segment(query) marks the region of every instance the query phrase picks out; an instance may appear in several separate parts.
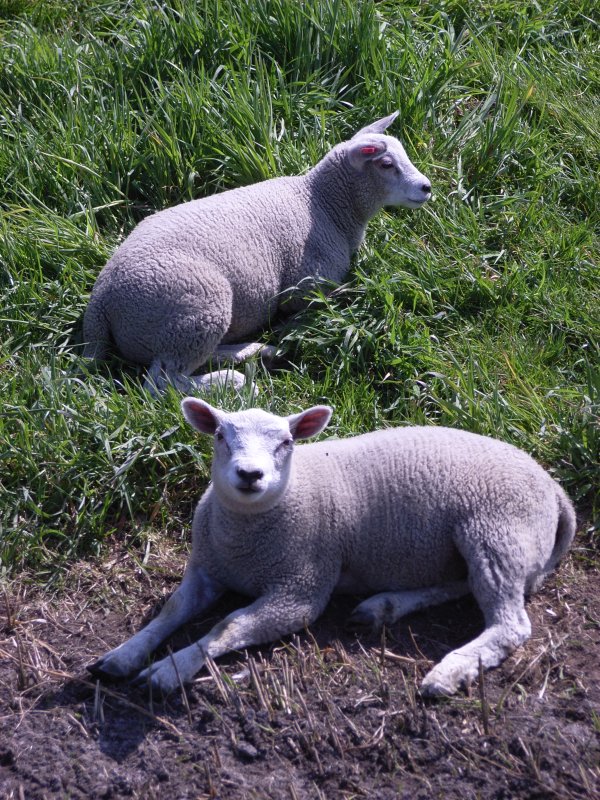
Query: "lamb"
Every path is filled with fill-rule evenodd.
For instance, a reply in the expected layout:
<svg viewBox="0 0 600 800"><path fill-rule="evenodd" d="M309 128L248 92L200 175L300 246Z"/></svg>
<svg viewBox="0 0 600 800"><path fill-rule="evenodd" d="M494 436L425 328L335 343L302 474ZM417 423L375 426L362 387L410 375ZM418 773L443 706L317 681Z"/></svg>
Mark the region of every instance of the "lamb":
<svg viewBox="0 0 600 800"><path fill-rule="evenodd" d="M310 171L302 176L275 178L169 208L144 219L120 246L98 276L84 316L84 358L105 358L111 341L126 359L149 367L146 385L150 390L163 390L167 381L188 394L231 377L237 386L245 383L242 373L222 370L191 377L209 359L239 362L261 350L261 343L240 343L242 339L266 326L282 304L287 312L297 310L312 281L341 283L349 269L351 256L361 244L367 223L385 204L418 209L431 197L431 182L413 166L399 140L383 133L397 116L398 111L360 130L351 140L336 146Z"/></svg>
<svg viewBox="0 0 600 800"><path fill-rule="evenodd" d="M392 625L404 615L472 592L484 613L485 629L480 636L446 655L425 677L421 688L425 695L450 695L477 677L480 660L484 668L494 667L530 636L531 628L523 597L536 590L566 552L575 533L575 514L565 492L530 456L507 443L472 433L437 426L391 428L346 439L331 439L294 447L294 441L314 437L329 423L331 408L319 405L283 418L258 409L227 413L191 396L182 401L183 416L199 431L214 435L212 482L198 504L193 521L193 549L181 584L149 626L87 668L98 677L122 678L138 674L137 681L165 694L193 678L208 658L281 638L312 623L321 614L333 592L372 595L358 605L349 621L356 630ZM146 667L150 654L177 628L212 605L228 589L256 598L249 606L233 612L196 643Z"/></svg>

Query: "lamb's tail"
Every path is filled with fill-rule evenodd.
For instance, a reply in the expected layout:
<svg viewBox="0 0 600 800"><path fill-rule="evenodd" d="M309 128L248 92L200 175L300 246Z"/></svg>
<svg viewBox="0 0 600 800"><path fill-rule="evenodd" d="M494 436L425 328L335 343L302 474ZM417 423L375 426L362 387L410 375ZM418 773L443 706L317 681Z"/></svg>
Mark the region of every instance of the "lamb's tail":
<svg viewBox="0 0 600 800"><path fill-rule="evenodd" d="M574 509L571 502L564 491L557 483L553 481L556 500L558 505L559 515L554 544L552 551L547 561L540 570L529 577L526 587L526 595L532 594L538 591L543 583L546 576L554 570L571 545L576 529L576 518Z"/></svg>
<svg viewBox="0 0 600 800"><path fill-rule="evenodd" d="M103 359L107 357L108 348L110 343L110 327L102 304L96 296L92 293L88 306L85 312L83 324L84 348L83 357L93 359Z"/></svg>
<svg viewBox="0 0 600 800"><path fill-rule="evenodd" d="M559 508L559 517L554 547L547 564L547 572L551 572L558 564L569 548L573 540L576 530L576 515L572 503L562 488L556 483L556 496Z"/></svg>

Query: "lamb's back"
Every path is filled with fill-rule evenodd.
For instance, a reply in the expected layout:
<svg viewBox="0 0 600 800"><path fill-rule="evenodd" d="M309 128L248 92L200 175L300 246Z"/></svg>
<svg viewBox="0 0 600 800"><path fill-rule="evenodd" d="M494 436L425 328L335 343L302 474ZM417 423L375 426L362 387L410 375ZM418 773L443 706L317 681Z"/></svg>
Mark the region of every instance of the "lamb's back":
<svg viewBox="0 0 600 800"><path fill-rule="evenodd" d="M340 439L332 438L315 443L303 444L296 447L294 456L297 469L320 469L331 474L344 476L347 491L353 494L381 500L392 492L395 499L419 497L438 508L439 504L463 507L475 495L479 503L487 496L513 492L525 475L530 480L546 483L551 477L527 453L505 442L466 431L436 426L408 426L383 429L369 433Z"/></svg>
<svg viewBox="0 0 600 800"><path fill-rule="evenodd" d="M294 265L301 265L306 245L315 231L315 221L311 213L309 190L303 177L281 177L234 189L165 209L146 218L134 229L117 250L105 268L114 282L133 270L152 274L155 278L168 277L169 281L202 264L213 265L234 285L258 280L266 267L275 275L276 289L280 291L282 277L293 277Z"/></svg>
<svg viewBox="0 0 600 800"><path fill-rule="evenodd" d="M244 268L246 255L251 259L259 259L286 243L293 242L300 230L308 225L304 184L300 177L285 177L271 179L245 187L241 187L171 207L148 217L139 224L126 240L127 248L152 248L152 252L184 252L195 259L204 259L218 264L225 271L234 275ZM244 252L240 247L240 242L244 242Z"/></svg>
<svg viewBox="0 0 600 800"><path fill-rule="evenodd" d="M136 227L115 252L100 274L93 291L93 301L101 306L110 320L113 333L119 340L119 331L134 315L136 326L153 331L176 315L194 315L199 308L231 304L231 324L223 341L235 341L265 325L280 304L283 291L316 274L332 280L342 280L350 261L349 247L333 223L322 215L315 216L308 184L303 176L277 178L178 205L149 216ZM120 337L124 348L132 337L129 333Z"/></svg>
<svg viewBox="0 0 600 800"><path fill-rule="evenodd" d="M483 529L489 529L488 519L493 519L500 528L524 517L555 519L558 513L553 480L528 454L506 443L467 432L438 427L409 427L389 429L345 439L332 439L297 447L294 455L297 477L288 501L296 507L300 502L296 492L305 492L305 508L319 508L316 525L324 532L313 535L338 539L345 570L357 571L372 589L431 585L443 580L456 580L464 577L465 566L455 543L456 528L470 521L484 520Z"/></svg>

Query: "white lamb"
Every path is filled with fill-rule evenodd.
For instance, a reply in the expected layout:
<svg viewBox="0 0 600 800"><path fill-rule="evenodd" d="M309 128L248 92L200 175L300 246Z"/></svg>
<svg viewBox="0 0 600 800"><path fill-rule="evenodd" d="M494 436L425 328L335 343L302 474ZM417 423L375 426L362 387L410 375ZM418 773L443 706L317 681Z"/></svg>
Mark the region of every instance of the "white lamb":
<svg viewBox="0 0 600 800"><path fill-rule="evenodd" d="M126 359L149 366L147 387L161 389L167 380L186 392L232 375L223 370L190 379L207 360L227 358L237 362L262 349L259 343L235 344L267 325L293 287L301 286L306 294L310 281L342 281L363 238L367 223L385 204L417 208L431 197L431 184L413 165L399 141L382 133L396 118L397 112L362 129L349 141L338 145L304 176L276 178L163 210L142 221L116 251L98 276L84 318L85 357L104 358L111 341ZM298 308L300 291L286 306L290 311ZM234 383L243 384L243 374L233 373Z"/></svg>
<svg viewBox="0 0 600 800"><path fill-rule="evenodd" d="M256 409L234 413L217 410L198 398L186 398L181 405L187 421L201 432L214 434L212 481L196 509L193 524L193 550L182 584L148 626L88 668L94 675L122 678L140 673L136 681L166 693L191 680L209 657L279 639L310 624L321 614L333 592L373 595L357 606L349 621L356 627L389 626L404 615L472 592L483 611L486 628L479 637L450 653L426 675L421 688L428 695L450 694L477 677L480 659L485 668L496 666L531 634L531 626L524 607L524 595L535 591L567 550L575 532L575 513L564 491L528 454L491 438L448 428L404 427L294 447L294 441L316 435L327 425L332 410L321 405L284 418ZM197 642L147 667L150 654L177 628L212 605L228 588L257 599L247 607L232 613Z"/></svg>

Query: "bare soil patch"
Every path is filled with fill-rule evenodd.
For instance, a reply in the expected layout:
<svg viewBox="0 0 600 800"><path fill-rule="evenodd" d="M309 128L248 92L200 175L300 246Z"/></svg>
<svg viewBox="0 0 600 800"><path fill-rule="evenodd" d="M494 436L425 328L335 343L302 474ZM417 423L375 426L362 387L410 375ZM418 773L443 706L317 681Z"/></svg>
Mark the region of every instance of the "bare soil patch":
<svg viewBox="0 0 600 800"><path fill-rule="evenodd" d="M125 552L100 565L77 564L71 576L69 590L51 598L21 580L6 588L0 627L0 798L266 798L294 800L301 798L458 799L592 798L600 795L600 582L597 571L583 567L584 548L579 548L528 604L534 630L530 641L468 693L450 700L423 702L417 688L431 661L475 635L482 623L478 609L469 598L410 616L380 637L356 637L344 631L344 621L356 601L350 598L336 598L316 626L289 640L222 659L182 694L162 702L124 684L105 687L89 678L84 665L120 642L147 620L178 583L185 558L164 552L151 556L143 567ZM175 649L194 639L245 599L234 597L217 607L210 618L182 631L170 644Z"/></svg>

